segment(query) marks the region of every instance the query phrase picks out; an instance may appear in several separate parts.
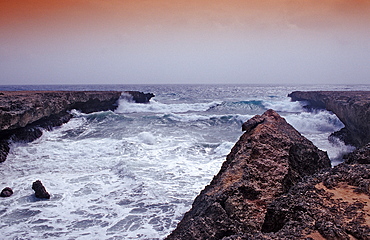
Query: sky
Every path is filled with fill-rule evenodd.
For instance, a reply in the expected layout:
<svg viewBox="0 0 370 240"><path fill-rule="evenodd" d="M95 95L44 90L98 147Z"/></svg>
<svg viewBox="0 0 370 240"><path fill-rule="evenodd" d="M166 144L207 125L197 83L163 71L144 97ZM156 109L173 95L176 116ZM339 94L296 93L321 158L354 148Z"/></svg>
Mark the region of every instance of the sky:
<svg viewBox="0 0 370 240"><path fill-rule="evenodd" d="M0 0L0 85L25 84L186 84L218 84L229 83L252 84L370 84L370 0L173 0Z"/></svg>

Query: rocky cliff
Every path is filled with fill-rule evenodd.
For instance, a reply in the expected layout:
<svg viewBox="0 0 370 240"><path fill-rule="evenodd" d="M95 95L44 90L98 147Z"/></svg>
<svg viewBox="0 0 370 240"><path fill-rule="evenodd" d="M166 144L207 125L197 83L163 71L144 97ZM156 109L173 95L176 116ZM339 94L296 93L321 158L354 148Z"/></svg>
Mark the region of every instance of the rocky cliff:
<svg viewBox="0 0 370 240"><path fill-rule="evenodd" d="M273 110L268 110L262 116L258 115L243 124L244 133L229 154L220 171L195 200L191 210L185 214L182 220L177 227L166 239L219 239L236 237L242 237L244 233L250 234L251 239L264 231L273 231L278 228L271 225L268 218L272 214L268 210L272 202L277 198L288 192L291 187L306 176L311 175L323 169L330 168L330 161L325 153L318 149L298 132Z"/></svg>
<svg viewBox="0 0 370 240"><path fill-rule="evenodd" d="M363 146L370 142L370 91L317 91L307 92L297 91L287 95L294 101L306 101L309 107L326 109L333 112L345 124L345 128L334 134L349 144L359 147Z"/></svg>
<svg viewBox="0 0 370 240"><path fill-rule="evenodd" d="M68 110L75 109L88 113L95 111L112 110L116 107L114 105L121 95L121 92L88 92L78 91L74 92L52 91L14 91L10 92L1 92L0 99L0 131L22 128L41 119L53 116L66 114Z"/></svg>
<svg viewBox="0 0 370 240"><path fill-rule="evenodd" d="M14 141L31 141L36 139L42 135L42 129L50 129L51 127L58 126L68 121L73 116L68 112L73 109L86 113L98 111L114 110L117 106L117 101L121 96L123 92L115 91L2 91L0 94L0 162L5 160L9 151L8 140L11 139ZM133 101L141 103L148 102L154 95L149 93L145 93L134 91L127 91L125 96L129 95Z"/></svg>

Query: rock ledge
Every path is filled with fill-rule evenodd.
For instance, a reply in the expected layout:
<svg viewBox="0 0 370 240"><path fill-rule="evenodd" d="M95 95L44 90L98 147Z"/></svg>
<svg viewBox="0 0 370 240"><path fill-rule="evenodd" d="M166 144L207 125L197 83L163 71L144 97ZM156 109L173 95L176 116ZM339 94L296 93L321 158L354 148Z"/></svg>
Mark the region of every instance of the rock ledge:
<svg viewBox="0 0 370 240"><path fill-rule="evenodd" d="M265 224L268 207L276 198L288 192L292 186L306 176L313 174L323 169L330 168L330 162L326 153L321 151L305 138L273 110L268 110L262 116L258 115L247 121L242 128L246 131L230 152L220 171L195 200L191 210L185 214L182 220L174 231L166 239L223 239L241 233L261 233Z"/></svg>
<svg viewBox="0 0 370 240"><path fill-rule="evenodd" d="M85 113L89 113L97 111L101 111L114 110L117 106L117 100L121 97L123 92L118 91L1 91L0 98L0 162L5 161L9 151L8 140L29 142L34 140L42 135L42 129L46 129L50 130L52 127L59 126L69 121L72 116L68 111L75 109ZM150 98L154 97L154 94L135 91L128 91L123 93L125 93L131 96L133 101L141 103L149 102Z"/></svg>
<svg viewBox="0 0 370 240"><path fill-rule="evenodd" d="M288 97L291 97L292 101L307 101L309 107L326 109L332 112L344 123L345 127L333 135L340 137L345 143L347 143L360 148L370 142L370 91L308 91L310 92L299 91L289 93Z"/></svg>

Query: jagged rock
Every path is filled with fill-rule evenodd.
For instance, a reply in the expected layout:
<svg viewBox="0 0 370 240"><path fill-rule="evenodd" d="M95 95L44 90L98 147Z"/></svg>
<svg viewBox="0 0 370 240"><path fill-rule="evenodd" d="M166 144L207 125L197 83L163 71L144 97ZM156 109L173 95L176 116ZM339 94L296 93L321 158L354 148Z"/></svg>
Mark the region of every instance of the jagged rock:
<svg viewBox="0 0 370 240"><path fill-rule="evenodd" d="M258 115L250 119L246 122L242 124L242 131L244 131L248 132L264 121L264 117Z"/></svg>
<svg viewBox="0 0 370 240"><path fill-rule="evenodd" d="M132 100L137 103L147 103L149 102L151 98L155 97L156 96L152 93L145 93L137 91L125 91L125 93L129 93L127 94L131 95Z"/></svg>
<svg viewBox="0 0 370 240"><path fill-rule="evenodd" d="M11 188L7 187L3 189L0 194L1 197L9 197L13 194L13 190Z"/></svg>
<svg viewBox="0 0 370 240"><path fill-rule="evenodd" d="M357 149L353 152L348 154L343 157L345 161L345 163L352 164L358 163L359 164L370 164L370 143L367 144L367 145L361 148Z"/></svg>
<svg viewBox="0 0 370 240"><path fill-rule="evenodd" d="M1 140L0 141L0 162L1 162L5 161L8 154L10 150L9 146L7 141Z"/></svg>
<svg viewBox="0 0 370 240"><path fill-rule="evenodd" d="M333 112L342 121L345 126L345 128L333 134L341 139L346 143L358 147L363 146L370 142L370 91L317 91L307 92L297 91L289 94L288 96L291 97L292 101L304 101L308 102L310 107L326 109Z"/></svg>
<svg viewBox="0 0 370 240"><path fill-rule="evenodd" d="M313 174L321 169L330 168L330 161L325 153L318 149L298 132L273 110L269 110L260 116L256 116L244 124L243 129L247 130L233 148L222 166L221 170L195 200L191 210L185 214L182 220L174 231L166 239L222 239L242 233L260 234L264 223L268 206L275 199L288 191L291 187L305 176Z"/></svg>
<svg viewBox="0 0 370 240"><path fill-rule="evenodd" d="M76 109L86 113L96 111L111 110L115 109L115 105L121 94L121 92L115 91L65 91L2 91L3 95L0 96L0 131L22 128L41 119L45 119L49 117L64 113L72 109Z"/></svg>
<svg viewBox="0 0 370 240"><path fill-rule="evenodd" d="M35 196L38 198L46 199L50 199L50 194L48 193L43 185L40 180L38 180L34 182L33 181L32 188L35 192Z"/></svg>
<svg viewBox="0 0 370 240"><path fill-rule="evenodd" d="M341 164L328 171L314 175L297 184L286 194L276 199L268 208L261 235L265 237L268 236L272 239L304 239L311 237L314 239L370 239L370 197L369 187L370 165L353 165Z"/></svg>

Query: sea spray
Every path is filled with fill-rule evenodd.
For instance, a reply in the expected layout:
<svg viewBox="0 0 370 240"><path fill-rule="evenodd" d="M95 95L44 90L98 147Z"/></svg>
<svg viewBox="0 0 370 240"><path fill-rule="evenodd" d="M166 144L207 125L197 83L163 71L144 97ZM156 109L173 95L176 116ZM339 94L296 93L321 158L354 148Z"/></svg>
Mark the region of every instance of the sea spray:
<svg viewBox="0 0 370 240"><path fill-rule="evenodd" d="M10 239L162 239L173 230L185 212L189 210L193 200L219 170L226 156L242 133L241 124L256 114L261 114L269 108L274 108L291 124L320 148L328 151L334 165L341 161L340 155L348 148L340 142L334 143L328 140L329 135L343 126L336 116L327 111L307 112L300 103L290 101L286 94L295 90L330 90L330 86L203 85L110 85L80 86L85 90L136 90L155 93L156 97L152 99L149 104L137 104L121 99L117 110L84 114L74 111L70 112L75 116L69 122L50 131L44 131L40 139L30 143L13 143L7 160L0 165L1 187L10 186L15 192L10 198L0 200L0 227L3 235ZM37 179L41 180L51 194L50 200L40 201L34 197L31 185ZM53 90L70 90L71 86L47 86ZM335 86L336 91L342 86ZM359 91L365 87L358 86ZM72 88L78 90L78 85Z"/></svg>

